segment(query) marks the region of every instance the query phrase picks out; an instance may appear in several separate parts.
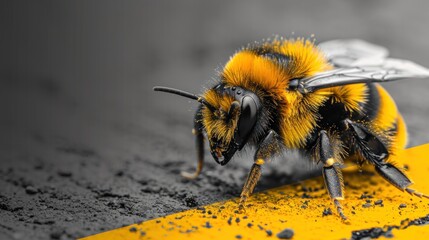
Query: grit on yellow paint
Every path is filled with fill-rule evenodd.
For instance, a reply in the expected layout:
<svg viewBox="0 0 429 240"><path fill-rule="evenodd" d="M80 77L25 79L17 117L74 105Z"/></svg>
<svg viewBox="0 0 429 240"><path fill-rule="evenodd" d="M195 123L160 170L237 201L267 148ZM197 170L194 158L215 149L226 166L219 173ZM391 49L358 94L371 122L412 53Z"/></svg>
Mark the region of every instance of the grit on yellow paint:
<svg viewBox="0 0 429 240"><path fill-rule="evenodd" d="M421 239L425 236L429 236L429 225L406 226L409 221L402 221L421 218L429 215L429 199L414 197L393 187L372 171L359 172L345 169L344 174L346 185L346 200L342 201L344 208L344 213L351 219L348 224L342 222L337 215L334 207L325 190L322 177L307 180L294 184L257 193L248 199L246 213L237 213L238 198L216 203L200 208L177 213L110 231L83 238L85 240L110 239L221 239L278 239L276 234L288 227L294 230L293 239L351 239L353 231L374 228L381 230L387 230L389 226L398 226L389 232L397 239ZM408 149L398 156L398 162L406 163L406 172L416 183L411 187L423 193L429 193L429 143L421 146ZM333 213L324 216L323 212L329 207Z"/></svg>

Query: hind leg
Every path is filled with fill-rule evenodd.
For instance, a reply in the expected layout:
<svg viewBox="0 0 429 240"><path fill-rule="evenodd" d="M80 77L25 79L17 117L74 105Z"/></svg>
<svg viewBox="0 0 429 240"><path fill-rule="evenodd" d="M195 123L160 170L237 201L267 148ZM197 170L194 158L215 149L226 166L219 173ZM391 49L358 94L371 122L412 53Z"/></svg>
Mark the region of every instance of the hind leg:
<svg viewBox="0 0 429 240"><path fill-rule="evenodd" d="M429 196L425 194L420 193L408 187L413 183L406 174L396 166L392 163L385 161L389 158L389 153L385 145L376 134L372 133L371 131L361 124L353 122L349 120L345 120L345 124L353 136L356 144L357 149L362 156L370 163L374 166L377 173L381 176L391 184L401 190L418 197L424 197L429 198Z"/></svg>

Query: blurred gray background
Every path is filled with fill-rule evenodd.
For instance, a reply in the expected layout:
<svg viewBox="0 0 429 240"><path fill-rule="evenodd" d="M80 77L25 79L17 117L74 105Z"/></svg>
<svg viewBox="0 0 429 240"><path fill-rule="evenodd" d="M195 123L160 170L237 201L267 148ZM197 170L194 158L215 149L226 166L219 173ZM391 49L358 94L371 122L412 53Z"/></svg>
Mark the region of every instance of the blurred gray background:
<svg viewBox="0 0 429 240"><path fill-rule="evenodd" d="M0 239L27 239L29 235L37 239L64 239L80 237L239 195L240 190L252 162L244 156L223 168L214 164L209 155L205 171L197 182L184 181L179 174L180 170L189 169L195 164L193 139L190 133L196 103L173 96L152 92L153 85L165 85L197 93L209 86L216 73L235 51L248 43L276 35L310 37L313 33L318 42L340 38L359 38L387 47L393 57L409 59L429 68L428 2L424 0L408 1L395 0L359 1L301 1L21 1L1 1L0 6L0 151ZM429 88L429 79L384 84L394 98L408 125L411 146L429 142L427 92ZM286 166L280 159L268 167L257 191L289 182L297 176L293 174L301 165Z"/></svg>

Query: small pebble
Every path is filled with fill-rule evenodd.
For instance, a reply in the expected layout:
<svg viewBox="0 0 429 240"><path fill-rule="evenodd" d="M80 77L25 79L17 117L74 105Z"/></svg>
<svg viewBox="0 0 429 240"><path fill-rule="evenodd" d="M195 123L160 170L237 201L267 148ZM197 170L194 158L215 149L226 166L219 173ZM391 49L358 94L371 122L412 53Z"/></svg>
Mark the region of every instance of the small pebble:
<svg viewBox="0 0 429 240"><path fill-rule="evenodd" d="M266 230L266 232L268 236L272 236L272 231L270 230Z"/></svg>
<svg viewBox="0 0 429 240"><path fill-rule="evenodd" d="M227 222L230 226L232 223L232 217L230 217Z"/></svg>
<svg viewBox="0 0 429 240"><path fill-rule="evenodd" d="M370 203L366 203L362 205L363 208L367 208L371 207L371 204Z"/></svg>
<svg viewBox="0 0 429 240"><path fill-rule="evenodd" d="M242 236L240 235L236 235L235 238L240 239L242 239Z"/></svg>
<svg viewBox="0 0 429 240"><path fill-rule="evenodd" d="M322 214L322 216L325 216L332 215L332 210L329 208L325 208Z"/></svg>
<svg viewBox="0 0 429 240"><path fill-rule="evenodd" d="M240 222L240 218L237 217L235 221L237 222L235 223L239 223Z"/></svg>
<svg viewBox="0 0 429 240"><path fill-rule="evenodd" d="M128 230L131 232L137 232L137 228L136 227L132 227Z"/></svg>
<svg viewBox="0 0 429 240"><path fill-rule="evenodd" d="M383 202L383 200L378 200L373 203L376 205L381 205Z"/></svg>
<svg viewBox="0 0 429 240"><path fill-rule="evenodd" d="M36 187L31 186L27 186L25 189L26 193L32 195L36 194L37 192L38 194L38 189L34 188Z"/></svg>
<svg viewBox="0 0 429 240"><path fill-rule="evenodd" d="M280 239L290 239L294 236L294 232L293 229L287 228L277 234L276 236Z"/></svg>
<svg viewBox="0 0 429 240"><path fill-rule="evenodd" d="M212 224L211 226L210 222L206 222L205 227L209 229L210 228L212 228Z"/></svg>
<svg viewBox="0 0 429 240"><path fill-rule="evenodd" d="M52 239L60 239L62 237L63 233L63 231L61 230L55 230L54 232L50 233L51 240Z"/></svg>
<svg viewBox="0 0 429 240"><path fill-rule="evenodd" d="M407 206L407 205L403 203L399 205L399 208L406 208Z"/></svg>
<svg viewBox="0 0 429 240"><path fill-rule="evenodd" d="M252 223L248 223L247 225L250 229L253 225Z"/></svg>
<svg viewBox="0 0 429 240"><path fill-rule="evenodd" d="M72 175L72 173L70 171L66 170L58 170L57 173L59 176L64 177L71 177Z"/></svg>

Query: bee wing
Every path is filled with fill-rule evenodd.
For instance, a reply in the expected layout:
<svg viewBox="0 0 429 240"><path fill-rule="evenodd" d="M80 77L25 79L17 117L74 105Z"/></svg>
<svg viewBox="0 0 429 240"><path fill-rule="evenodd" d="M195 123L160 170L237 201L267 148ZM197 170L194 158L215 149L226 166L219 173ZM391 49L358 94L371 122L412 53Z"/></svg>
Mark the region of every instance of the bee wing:
<svg viewBox="0 0 429 240"><path fill-rule="evenodd" d="M321 48L329 59L337 68L333 70L317 74L311 77L305 78L300 80L298 86L298 90L303 93L313 92L319 89L357 83L384 82L408 78L424 78L429 77L429 69L407 60L387 58L388 51L382 47L365 42L361 40L334 40L322 44Z"/></svg>
<svg viewBox="0 0 429 240"><path fill-rule="evenodd" d="M343 39L339 40L335 40L324 42L319 44L318 47L335 67L348 67L352 66L361 65L373 64L373 62L376 62L386 58L389 54L387 49L381 46L375 45L359 39Z"/></svg>

